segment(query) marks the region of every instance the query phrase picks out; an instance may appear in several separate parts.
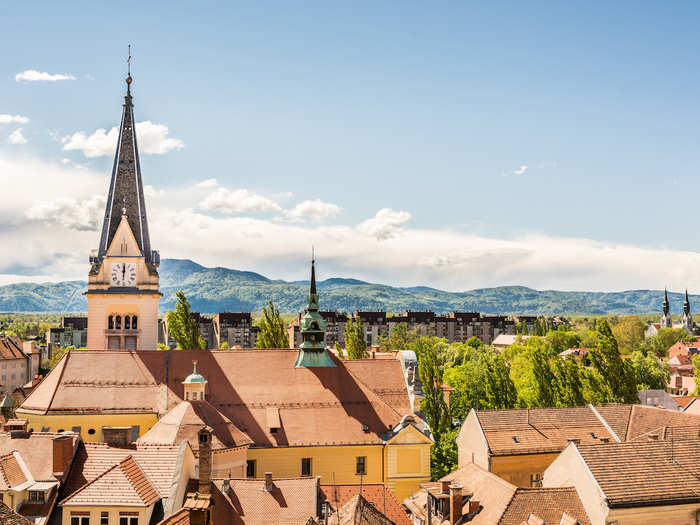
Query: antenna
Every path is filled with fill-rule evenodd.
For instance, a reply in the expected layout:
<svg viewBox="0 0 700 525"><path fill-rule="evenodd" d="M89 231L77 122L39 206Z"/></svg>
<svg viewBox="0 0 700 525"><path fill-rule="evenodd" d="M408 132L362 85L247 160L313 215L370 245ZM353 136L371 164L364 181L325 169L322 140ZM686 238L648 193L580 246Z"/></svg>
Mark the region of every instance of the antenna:
<svg viewBox="0 0 700 525"><path fill-rule="evenodd" d="M128 57L127 61L128 69L128 76L130 76L130 66L132 57L131 54L131 44L129 44L128 47Z"/></svg>

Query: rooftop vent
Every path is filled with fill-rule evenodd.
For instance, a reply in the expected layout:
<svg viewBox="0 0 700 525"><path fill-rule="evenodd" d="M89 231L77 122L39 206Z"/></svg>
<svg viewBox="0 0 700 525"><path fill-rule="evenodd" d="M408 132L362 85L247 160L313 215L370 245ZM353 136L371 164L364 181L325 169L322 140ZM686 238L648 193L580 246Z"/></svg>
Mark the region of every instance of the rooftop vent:
<svg viewBox="0 0 700 525"><path fill-rule="evenodd" d="M512 436L513 442L516 443L520 443L520 442L516 435Z"/></svg>
<svg viewBox="0 0 700 525"><path fill-rule="evenodd" d="M365 424L363 424L362 427L362 431L366 433L370 432L369 431L369 426Z"/></svg>

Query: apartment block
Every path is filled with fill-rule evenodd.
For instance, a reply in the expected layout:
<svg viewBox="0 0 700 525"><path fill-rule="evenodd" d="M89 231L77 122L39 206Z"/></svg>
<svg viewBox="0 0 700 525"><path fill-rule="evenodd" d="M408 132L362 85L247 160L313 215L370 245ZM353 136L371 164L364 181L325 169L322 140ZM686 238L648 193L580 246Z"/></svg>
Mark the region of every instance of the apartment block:
<svg viewBox="0 0 700 525"><path fill-rule="evenodd" d="M250 312L223 312L215 315L212 321L212 338L214 348L221 348L222 343L226 342L230 348L251 348L255 347L259 330L253 324L252 316Z"/></svg>

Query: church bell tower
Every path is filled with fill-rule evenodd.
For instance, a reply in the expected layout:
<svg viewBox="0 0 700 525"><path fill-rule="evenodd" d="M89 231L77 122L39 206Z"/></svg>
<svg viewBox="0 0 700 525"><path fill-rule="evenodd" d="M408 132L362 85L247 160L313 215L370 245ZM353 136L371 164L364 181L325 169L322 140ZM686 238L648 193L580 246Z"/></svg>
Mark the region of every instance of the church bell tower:
<svg viewBox="0 0 700 525"><path fill-rule="evenodd" d="M160 297L158 268L160 260L158 252L151 249L136 136L131 90L132 78L129 71L126 81L127 87L119 135L100 240L99 248L91 252L87 296L88 303L88 329L87 348L93 350L157 350L158 303Z"/></svg>

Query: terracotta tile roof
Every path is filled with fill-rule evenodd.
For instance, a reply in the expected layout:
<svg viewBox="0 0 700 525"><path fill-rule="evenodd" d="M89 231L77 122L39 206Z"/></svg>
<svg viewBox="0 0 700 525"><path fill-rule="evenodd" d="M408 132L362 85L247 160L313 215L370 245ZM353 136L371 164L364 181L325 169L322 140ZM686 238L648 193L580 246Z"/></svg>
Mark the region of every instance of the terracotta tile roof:
<svg viewBox="0 0 700 525"><path fill-rule="evenodd" d="M696 399L700 399L700 396L672 396L673 399L677 402L680 407L684 409L685 408L692 402Z"/></svg>
<svg viewBox="0 0 700 525"><path fill-rule="evenodd" d="M168 446L136 445L126 448L111 447L103 443L87 443L81 442L76 453L69 477L61 488L61 497L65 498L102 474L108 469L121 462L130 456L135 460L161 498L167 498L177 467L180 446Z"/></svg>
<svg viewBox="0 0 700 525"><path fill-rule="evenodd" d="M0 336L0 360L13 359L27 358L22 349L22 343L16 338L2 335L4 336Z"/></svg>
<svg viewBox="0 0 700 525"><path fill-rule="evenodd" d="M596 407L596 410L612 429L621 441L625 441L632 407L632 405L611 404Z"/></svg>
<svg viewBox="0 0 700 525"><path fill-rule="evenodd" d="M394 496L392 491L385 484L362 484L362 495L366 500L370 502L387 517L397 525L411 525L411 522L406 513ZM347 484L345 485L320 485L321 499L329 502L334 510L344 506L351 498L360 493L360 484Z"/></svg>
<svg viewBox="0 0 700 525"><path fill-rule="evenodd" d="M70 410L85 413L142 412L163 414L183 400L183 379L191 373L193 360L199 361L198 371L208 379L208 401L252 439L256 446L265 447L323 444L369 444L382 442L381 435L399 422L408 406L408 395L405 389L400 401L396 385L402 380L400 366L389 360L374 361L373 366L384 371L383 382L391 387L381 394L374 392L367 383L379 383L369 374L332 357L338 366L325 368L295 368L297 350L217 350L213 351L167 351L163 352L81 351L68 353L18 409L18 413L49 413L60 414ZM267 411L270 407L278 409L282 427L274 434L267 426Z"/></svg>
<svg viewBox="0 0 700 525"><path fill-rule="evenodd" d="M213 480L214 487L212 491L214 502L212 514L214 523L224 523L228 525L272 525L283 524L288 525L305 524L309 517L318 516L318 478L314 477L277 479L273 480L273 491L267 492L264 488L265 480L241 479L231 479L229 494L222 494L223 479Z"/></svg>
<svg viewBox="0 0 700 525"><path fill-rule="evenodd" d="M564 512L582 525L589 525L590 522L575 488L570 486L564 488L518 488L505 511L498 522L498 525L518 525L527 520L530 514L533 514L548 524L557 525L561 522Z"/></svg>
<svg viewBox="0 0 700 525"><path fill-rule="evenodd" d="M336 512L329 517L328 523L340 525L393 525L395 523L378 510L375 506L360 495L356 494Z"/></svg>
<svg viewBox="0 0 700 525"><path fill-rule="evenodd" d="M190 525L189 512L187 509L181 509L162 520L156 525Z"/></svg>
<svg viewBox="0 0 700 525"><path fill-rule="evenodd" d="M632 408L626 440L629 441L637 437L664 426L675 427L681 427L700 426L700 415L691 414L683 412L648 406L634 405Z"/></svg>
<svg viewBox="0 0 700 525"><path fill-rule="evenodd" d="M34 525L34 522L14 512L6 505L2 502L0 502L0 522L4 525Z"/></svg>
<svg viewBox="0 0 700 525"><path fill-rule="evenodd" d="M700 465L700 439L675 441L643 441L576 447L607 499L609 507L620 507L636 505L652 505L700 502L700 479L697 475Z"/></svg>
<svg viewBox="0 0 700 525"><path fill-rule="evenodd" d="M161 444L176 445L185 440L189 442L194 451L199 449L198 435L199 430L205 426L209 426L212 430L212 446L213 450L239 447L252 444L252 440L245 433L241 431L225 416L207 401L184 401L177 405L167 413L147 432L136 441L140 444Z"/></svg>
<svg viewBox="0 0 700 525"><path fill-rule="evenodd" d="M473 525L492 525L496 524L505 511L517 489L516 486L489 472L473 464L467 464L444 477L439 481L447 481L459 483L463 486L463 491L472 493L471 499L479 501L482 508L468 524ZM425 508L427 497L425 489L404 500L403 504L411 510L413 514L425 519L426 513ZM463 508L464 513L468 512L468 502ZM449 520L442 523L449 523ZM434 521L435 525L439 525Z"/></svg>
<svg viewBox="0 0 700 525"><path fill-rule="evenodd" d="M0 435L0 455L6 455L15 451L19 453L34 480L39 481L56 481L56 477L53 474L53 440L58 437L62 437L62 434L47 432L34 432L23 438L11 438L9 433L2 432ZM70 434L74 448L79 442L77 434Z"/></svg>
<svg viewBox="0 0 700 525"><path fill-rule="evenodd" d="M477 411L477 415L492 454L497 455L555 452L563 450L571 439L578 439L582 443L598 443L601 438L614 439L590 407L547 408Z"/></svg>
<svg viewBox="0 0 700 525"><path fill-rule="evenodd" d="M29 480L21 466L18 460L19 453L15 452L0 457L0 490L4 490L21 485Z"/></svg>
<svg viewBox="0 0 700 525"><path fill-rule="evenodd" d="M110 505L141 506L148 507L161 498L141 468L131 455L109 468L94 479L86 484L61 502L62 506L79 505Z"/></svg>
<svg viewBox="0 0 700 525"><path fill-rule="evenodd" d="M352 374L375 392L388 404L393 407L402 415L411 413L410 399L407 394L407 389L400 363L396 358L378 360L374 359L350 360L344 361L345 366Z"/></svg>

